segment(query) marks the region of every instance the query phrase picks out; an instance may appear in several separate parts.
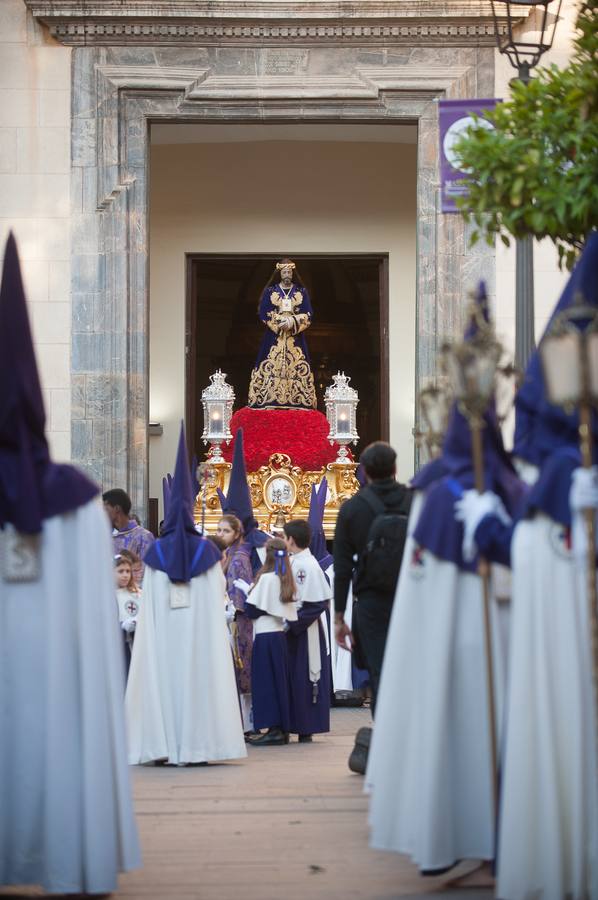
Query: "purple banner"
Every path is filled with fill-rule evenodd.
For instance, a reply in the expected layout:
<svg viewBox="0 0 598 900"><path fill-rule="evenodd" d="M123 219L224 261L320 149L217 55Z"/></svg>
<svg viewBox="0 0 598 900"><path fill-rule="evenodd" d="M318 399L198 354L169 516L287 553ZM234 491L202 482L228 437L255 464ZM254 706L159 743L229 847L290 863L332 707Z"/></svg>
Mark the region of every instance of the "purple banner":
<svg viewBox="0 0 598 900"><path fill-rule="evenodd" d="M467 181L461 181L469 177L467 173L457 168L457 162L452 149L455 143L474 122L472 114L482 115L484 111L493 109L499 101L495 99L468 99L464 100L439 100L440 171L441 177L441 208L443 213L459 212L455 202L457 197L466 197L468 193ZM481 119L483 126L492 129L491 124Z"/></svg>

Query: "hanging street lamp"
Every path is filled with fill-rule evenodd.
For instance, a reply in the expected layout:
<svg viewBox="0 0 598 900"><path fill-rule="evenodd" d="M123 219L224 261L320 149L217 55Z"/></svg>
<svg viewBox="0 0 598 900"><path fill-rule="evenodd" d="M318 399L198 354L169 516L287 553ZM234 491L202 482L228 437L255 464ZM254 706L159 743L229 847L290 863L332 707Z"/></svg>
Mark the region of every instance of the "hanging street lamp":
<svg viewBox="0 0 598 900"><path fill-rule="evenodd" d="M496 39L499 52L507 57L512 66L517 70L517 80L527 84L531 77L531 71L539 62L543 54L552 47L561 7L563 0L491 0ZM523 372L535 346L534 319L533 239L531 235L516 239L516 309L515 364ZM528 10L531 6L539 15L539 25L532 37L518 38L515 28L521 19L522 8ZM504 25L504 16L500 13L506 9L506 29Z"/></svg>

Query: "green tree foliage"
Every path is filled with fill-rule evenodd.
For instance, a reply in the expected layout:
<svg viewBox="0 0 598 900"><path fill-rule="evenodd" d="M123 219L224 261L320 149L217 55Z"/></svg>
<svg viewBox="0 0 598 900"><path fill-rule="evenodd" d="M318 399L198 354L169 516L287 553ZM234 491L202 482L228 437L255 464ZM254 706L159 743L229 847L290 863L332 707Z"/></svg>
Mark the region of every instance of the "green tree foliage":
<svg viewBox="0 0 598 900"><path fill-rule="evenodd" d="M473 125L455 147L464 171L472 173L469 196L458 201L465 219L476 224L471 240L473 244L482 236L492 245L497 235L508 247L511 237L549 237L558 248L560 262L571 268L590 230L598 226L598 0L588 0L581 5L577 23L578 32L571 62L564 70L554 66L538 69L528 84L513 81L511 98L484 115L494 126L493 130Z"/></svg>

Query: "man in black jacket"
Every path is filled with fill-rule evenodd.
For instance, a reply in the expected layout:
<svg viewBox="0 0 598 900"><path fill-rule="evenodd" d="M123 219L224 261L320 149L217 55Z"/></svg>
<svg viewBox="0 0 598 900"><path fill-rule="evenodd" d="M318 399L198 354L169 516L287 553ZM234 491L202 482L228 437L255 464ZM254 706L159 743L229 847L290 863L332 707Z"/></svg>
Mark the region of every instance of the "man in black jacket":
<svg viewBox="0 0 598 900"><path fill-rule="evenodd" d="M361 453L360 462L365 472L367 483L356 495L344 503L339 512L334 539L334 596L336 641L344 647L347 640L354 646L354 636L344 621L344 616L349 588L355 576L354 593L356 601L353 612L353 629L369 674L372 692L372 712L374 712L386 640L406 530L407 519L411 502L411 490L396 481L396 452L388 443L379 441L371 444ZM381 566L387 570L374 575L364 564L366 551L372 553L370 530L378 524L381 516L389 516L387 522L394 523L396 538L393 555ZM380 558L384 559L383 551L379 549Z"/></svg>

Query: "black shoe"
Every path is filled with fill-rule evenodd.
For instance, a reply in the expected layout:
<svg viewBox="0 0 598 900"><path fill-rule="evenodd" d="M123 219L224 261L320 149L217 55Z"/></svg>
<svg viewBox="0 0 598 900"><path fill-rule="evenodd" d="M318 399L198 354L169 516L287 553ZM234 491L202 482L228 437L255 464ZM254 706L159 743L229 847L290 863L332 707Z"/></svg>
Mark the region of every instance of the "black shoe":
<svg viewBox="0 0 598 900"><path fill-rule="evenodd" d="M272 728L266 732L255 737L249 739L248 743L252 746L263 746L284 745L289 743L289 735L278 728Z"/></svg>
<svg viewBox="0 0 598 900"><path fill-rule="evenodd" d="M311 734L301 734L299 735L298 736L298 742L301 743L311 743L313 739Z"/></svg>
<svg viewBox="0 0 598 900"><path fill-rule="evenodd" d="M348 761L348 765L350 770L358 774L365 774L366 770L372 731L372 727L363 727L358 730L355 739L355 744Z"/></svg>

